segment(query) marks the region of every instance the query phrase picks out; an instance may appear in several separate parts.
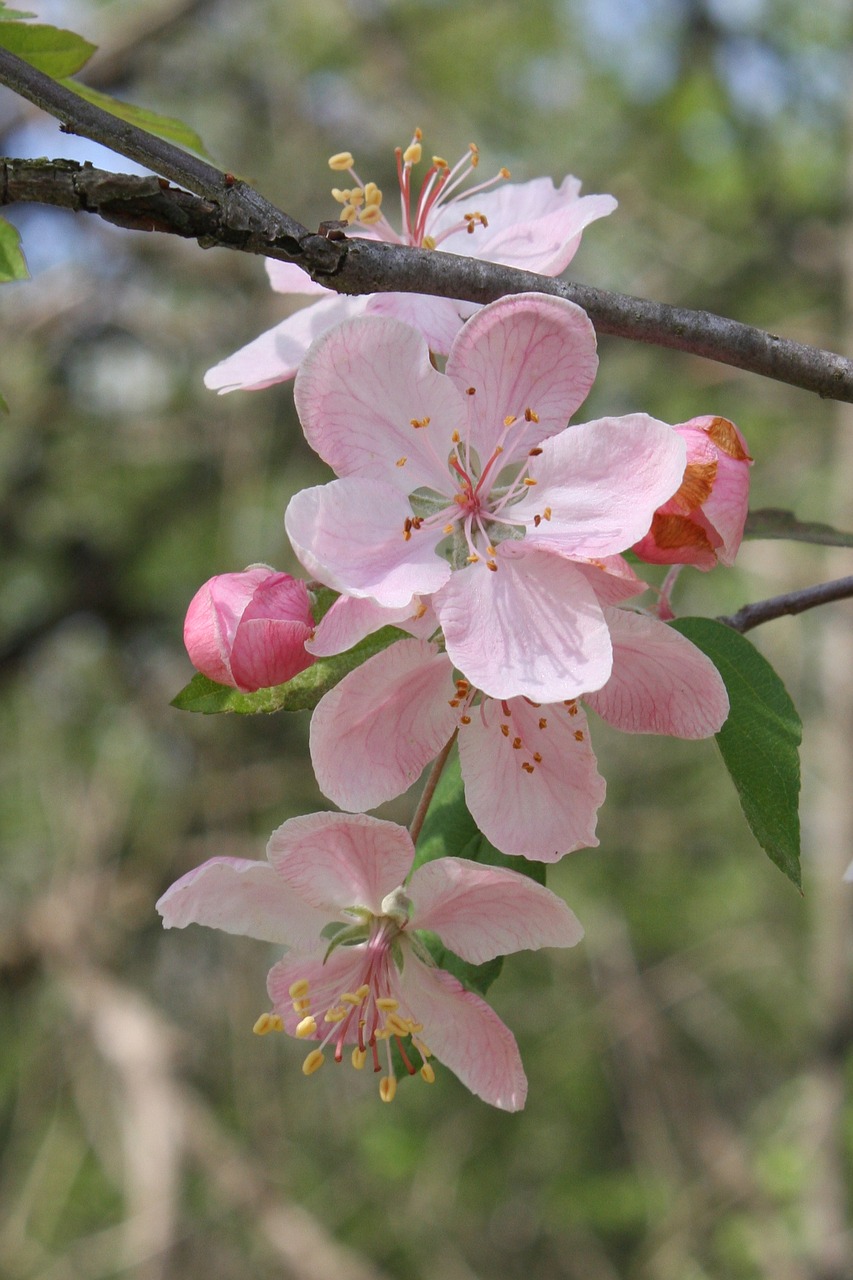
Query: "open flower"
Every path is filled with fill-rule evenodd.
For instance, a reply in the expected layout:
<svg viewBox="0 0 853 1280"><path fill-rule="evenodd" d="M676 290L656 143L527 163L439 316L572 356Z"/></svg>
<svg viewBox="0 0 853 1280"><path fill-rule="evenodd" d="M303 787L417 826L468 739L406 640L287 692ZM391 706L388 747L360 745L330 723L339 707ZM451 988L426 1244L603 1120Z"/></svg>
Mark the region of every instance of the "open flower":
<svg viewBox="0 0 853 1280"><path fill-rule="evenodd" d="M313 634L314 624L306 583L285 573L279 573L262 564L241 572L218 575L204 584L191 601L185 620L184 642L193 665L211 680L248 692L286 682L313 663L315 657L305 650L305 641Z"/></svg>
<svg viewBox="0 0 853 1280"><path fill-rule="evenodd" d="M706 571L718 564L731 565L740 546L748 509L750 456L743 436L733 423L723 417L701 416L673 427L687 445L687 464L682 482L675 494L655 512L649 531L632 549L644 561L662 564L689 564Z"/></svg>
<svg viewBox="0 0 853 1280"><path fill-rule="evenodd" d="M514 1112L524 1106L527 1083L513 1035L483 1000L433 964L417 930L435 932L454 953L473 965L523 949L575 945L584 932L573 914L557 896L516 872L454 858L439 859L410 872L415 849L406 830L394 824L360 815L319 813L288 820L271 835L265 863L218 856L180 878L156 904L166 927L182 927L193 922L289 946L288 954L270 970L267 986L273 1009L254 1025L258 1033L281 1029L314 1045L303 1064L304 1074L314 1074L330 1051L339 1063L348 1045L353 1067L385 1072L380 1081L380 1097L390 1102L396 1090L389 1043L394 1039L409 1073L433 1082L433 1053L475 1094L497 1107Z"/></svg>
<svg viewBox="0 0 853 1280"><path fill-rule="evenodd" d="M491 179L473 186L465 185L478 166L479 154L474 144L453 167L434 155L416 197L411 172L421 159L420 130L406 149L396 148L403 226L399 234L383 214L382 193L374 182L361 182L349 152L331 157L332 170L349 173L354 187L332 190L343 218L354 232L375 239L475 257L551 276L561 274L577 250L584 227L615 210L616 200L609 195L579 196L581 182L569 175L558 188L546 176L521 184L505 184L510 175L504 168ZM478 308L474 304L416 294L382 293L350 299L314 283L297 265L266 260L271 286L278 292L317 299L208 371L205 386L222 393L238 389L258 389L293 378L312 341L337 323L363 313L391 315L419 327L433 351L445 355L464 320Z"/></svg>
<svg viewBox="0 0 853 1280"><path fill-rule="evenodd" d="M454 679L451 660L435 644L414 639L399 641L349 674L319 702L312 718L310 744L314 768L321 791L340 807L356 811L375 807L411 786L456 730L467 806L482 833L502 852L552 863L575 848L596 846L596 816L605 794L605 783L598 772L583 708L573 699L547 705L520 698L496 700L484 696L464 679ZM613 643L613 673L601 691L585 696L589 706L615 727L628 732L665 734L686 739L709 737L720 729L728 713L728 699L721 677L709 658L679 633L648 615L606 606L605 613Z"/></svg>
<svg viewBox="0 0 853 1280"><path fill-rule="evenodd" d="M525 293L480 309L455 340L443 375L434 369L425 340L411 327L376 316L345 322L316 342L300 371L294 392L306 438L341 479L296 494L284 519L295 552L310 573L344 593L396 609L430 594L453 663L473 685L492 697L554 702L603 686L611 672L611 649L607 624L583 566L626 549L649 528L654 511L675 492L684 475L685 443L670 426L641 413L565 428L568 419L585 397L597 369L594 331L585 313L567 300Z"/></svg>

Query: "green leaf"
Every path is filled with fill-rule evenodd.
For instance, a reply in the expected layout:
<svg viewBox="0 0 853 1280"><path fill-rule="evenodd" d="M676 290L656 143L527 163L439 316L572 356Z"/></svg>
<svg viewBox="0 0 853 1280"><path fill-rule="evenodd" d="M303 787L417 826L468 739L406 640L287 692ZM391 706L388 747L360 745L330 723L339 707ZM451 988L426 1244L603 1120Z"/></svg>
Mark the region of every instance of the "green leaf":
<svg viewBox="0 0 853 1280"><path fill-rule="evenodd" d="M28 278L29 274L25 258L20 246L20 234L15 226L0 217L0 282L6 282Z"/></svg>
<svg viewBox="0 0 853 1280"><path fill-rule="evenodd" d="M436 966L452 974L467 989L485 997L490 986L497 978L502 970L504 957L500 956L479 965L468 963L446 948L437 935L424 930L418 930L417 935L427 948Z"/></svg>
<svg viewBox="0 0 853 1280"><path fill-rule="evenodd" d="M766 508L749 512L745 530L745 537L761 539L779 539L799 541L821 545L853 547L853 533L836 530L831 526L818 522L803 522L797 519L793 512L784 509Z"/></svg>
<svg viewBox="0 0 853 1280"><path fill-rule="evenodd" d="M98 47L73 32L47 25L0 21L0 46L17 55L39 70L58 80L76 74L87 62Z"/></svg>
<svg viewBox="0 0 853 1280"><path fill-rule="evenodd" d="M670 625L698 646L716 665L726 685L731 705L729 717L716 737L723 759L736 787L749 826L769 857L799 889L801 885L798 799L800 786L799 746L802 735L802 724L786 689L769 663L744 636L724 625L708 618L682 618Z"/></svg>
<svg viewBox="0 0 853 1280"><path fill-rule="evenodd" d="M198 673L170 704L178 709L208 714L228 712L246 714L312 710L322 697L348 673L396 641L409 637L397 628L389 626L371 635L343 654L318 659L314 664L288 682L252 693L242 693L232 687L221 685Z"/></svg>
<svg viewBox="0 0 853 1280"><path fill-rule="evenodd" d="M30 19L36 16L34 13L8 9L5 4L4 0L0 0L0 21L13 21Z"/></svg>
<svg viewBox="0 0 853 1280"><path fill-rule="evenodd" d="M62 83L79 96L94 105L125 121L206 158L211 159L198 133L179 120L159 114L155 112L114 98L72 80L63 79Z"/></svg>

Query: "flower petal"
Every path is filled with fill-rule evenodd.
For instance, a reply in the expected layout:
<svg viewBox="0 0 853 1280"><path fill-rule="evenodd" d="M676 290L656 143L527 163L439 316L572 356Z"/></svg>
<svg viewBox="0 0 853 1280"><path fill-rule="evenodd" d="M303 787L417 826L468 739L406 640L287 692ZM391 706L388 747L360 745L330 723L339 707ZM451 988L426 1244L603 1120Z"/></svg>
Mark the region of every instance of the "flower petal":
<svg viewBox="0 0 853 1280"><path fill-rule="evenodd" d="M273 832L266 849L269 861L294 894L311 906L327 912L326 923L348 907L363 906L378 915L384 897L403 883L414 857L414 850L407 830L395 824L359 814L322 812L290 819Z"/></svg>
<svg viewBox="0 0 853 1280"><path fill-rule="evenodd" d="M412 926L437 933L447 947L469 963L480 964L501 955L548 946L570 947L583 937L583 928L562 899L528 877L508 869L485 865L456 857L444 857L421 866L412 875L408 888L414 907Z"/></svg>
<svg viewBox="0 0 853 1280"><path fill-rule="evenodd" d="M316 343L301 366L293 394L308 444L341 476L363 476L384 481L407 494L424 485L443 493L451 488L446 460L452 445L452 432L465 420L464 400L451 381L433 368L425 338L409 326L387 317L367 316L353 323L339 326Z"/></svg>
<svg viewBox="0 0 853 1280"><path fill-rule="evenodd" d="M357 597L370 597L383 606L397 608L408 605L415 594L428 594L440 588L450 575L450 566L434 552L441 532L424 529L414 531L406 541L403 528L412 511L407 499L397 490L382 482L352 477L298 492L290 501L285 516L285 527L296 554L308 571L331 587Z"/></svg>
<svg viewBox="0 0 853 1280"><path fill-rule="evenodd" d="M340 595L317 626L312 639L306 643L307 651L316 656L330 656L344 652L369 635L387 625L400 625L410 620L413 608L409 604L393 609L384 608L368 598Z"/></svg>
<svg viewBox="0 0 853 1280"><path fill-rule="evenodd" d="M309 945L317 939L328 918L315 911L280 878L268 862L225 857L216 857L187 873L172 885L155 905L166 928L181 927L194 923L283 945Z"/></svg>
<svg viewBox="0 0 853 1280"><path fill-rule="evenodd" d="M513 509L513 515L528 522L527 540L539 546L555 546L572 557L591 559L623 551L648 531L655 510L678 489L684 472L686 451L683 439L668 425L642 413L619 418L606 418L574 426L542 444L542 451L530 468L536 483ZM541 520L537 527L531 528L537 514Z"/></svg>
<svg viewBox="0 0 853 1280"><path fill-rule="evenodd" d="M500 440L508 415L524 420L526 410L537 414L537 420L530 420L524 432L517 427L504 461L524 457L530 448L564 428L571 416L586 397L597 371L595 331L585 312L570 301L539 294L521 294L489 304L470 319L454 343L447 361L446 374L463 393L473 386L476 394L467 395L471 441L484 463Z"/></svg>
<svg viewBox="0 0 853 1280"><path fill-rule="evenodd" d="M367 314L390 316L417 329L425 339L430 350L438 354L446 355L460 330L467 313L470 309L470 304L445 298L430 297L422 294L381 293L372 295L367 310Z"/></svg>
<svg viewBox="0 0 853 1280"><path fill-rule="evenodd" d="M337 1004L342 993L355 988L361 983L366 965L366 950L364 946L340 947L324 959L328 944L323 938L320 948L310 951L291 951L269 971L267 982L267 990L275 1010L282 1018L286 1032L294 1037L297 1026L306 1015L306 1011L295 1011L288 989L294 983L305 979L309 985L310 1011L317 1019L317 1031L313 1036L303 1037L307 1046L329 1033L330 1025L322 1020L326 1011ZM358 1036L357 1017L352 1017L345 1029L341 1026L344 1036L343 1043L356 1044Z"/></svg>
<svg viewBox="0 0 853 1280"><path fill-rule="evenodd" d="M207 371L204 378L205 387L223 394L235 390L258 390L293 378L311 344L324 332L344 320L361 314L366 308L369 295L350 298L335 294L301 309Z"/></svg>
<svg viewBox="0 0 853 1280"><path fill-rule="evenodd" d="M215 682L232 685L234 681L231 669L230 655L239 621L258 587L273 572L265 567L259 566L242 572L218 575L204 583L194 596L188 608L184 626L184 642L193 665Z"/></svg>
<svg viewBox="0 0 853 1280"><path fill-rule="evenodd" d="M588 561L575 561L576 565L593 589L601 605L614 605L643 593L649 589L649 584L637 575L627 561L620 555L611 555Z"/></svg>
<svg viewBox="0 0 853 1280"><path fill-rule="evenodd" d="M296 294L320 296L339 296L324 286L315 282L302 268L293 263L288 263L267 257L264 262L269 281L273 290L283 294Z"/></svg>
<svg viewBox="0 0 853 1280"><path fill-rule="evenodd" d="M686 638L665 624L648 616L617 609L607 609L605 613L613 642L613 675L603 688L584 699L603 719L625 732L665 734L686 739L706 738L718 732L728 715L729 703L723 680L711 660Z"/></svg>
<svg viewBox="0 0 853 1280"><path fill-rule="evenodd" d="M310 734L311 757L318 784L325 795L341 808L360 811L373 808L405 791L452 736L458 714L449 704L455 693L449 659L429 643L415 639L399 641L356 668L323 697L313 713Z"/></svg>
<svg viewBox="0 0 853 1280"><path fill-rule="evenodd" d="M522 1110L526 1099L527 1083L516 1042L511 1032L483 999L464 988L455 978L441 969L429 969L409 954L399 982L401 1012L424 1024L423 1041L442 1063L474 1094L490 1104L507 1111Z"/></svg>
<svg viewBox="0 0 853 1280"><path fill-rule="evenodd" d="M605 782L598 772L585 716L577 704L535 706L517 697L503 706L490 700L483 705L482 714L472 716L471 723L459 732L459 750L467 806L482 833L502 852L550 863L579 847L596 847L596 814L605 797Z"/></svg>
<svg viewBox="0 0 853 1280"><path fill-rule="evenodd" d="M449 657L471 683L495 699L525 696L543 704L575 697L593 685L599 688L609 678L611 663L610 639L604 617L591 586L570 560L529 547L526 542L506 541L497 546L497 572L488 572L483 561L456 572L432 600L443 629Z"/></svg>

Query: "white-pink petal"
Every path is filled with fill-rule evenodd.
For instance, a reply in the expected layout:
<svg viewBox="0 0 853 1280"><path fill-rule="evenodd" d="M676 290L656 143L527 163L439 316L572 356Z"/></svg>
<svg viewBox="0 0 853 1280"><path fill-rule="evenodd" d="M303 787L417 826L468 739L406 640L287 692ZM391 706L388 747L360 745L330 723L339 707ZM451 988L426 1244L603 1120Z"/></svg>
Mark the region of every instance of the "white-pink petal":
<svg viewBox="0 0 853 1280"><path fill-rule="evenodd" d="M471 305L461 301L418 294L380 293L370 296L366 310L368 314L391 317L413 327L419 331L432 352L444 355L448 352L466 317L470 312Z"/></svg>
<svg viewBox="0 0 853 1280"><path fill-rule="evenodd" d="M409 604L395 609L384 608L371 599L340 595L317 626L312 639L306 642L307 651L318 657L334 655L344 652L369 635L387 625L399 625L410 621L413 609Z"/></svg>
<svg viewBox="0 0 853 1280"><path fill-rule="evenodd" d="M396 320L380 316L365 316L357 322L341 325L318 341L301 366L294 389L295 403L309 445L341 476L358 476L381 480L407 494L424 485L444 493L448 486L447 456L452 445L452 432L464 422L465 401L452 382L437 371L430 362L429 349L420 333Z"/></svg>
<svg viewBox="0 0 853 1280"><path fill-rule="evenodd" d="M508 415L523 421L527 410L536 416L522 433L517 427L503 462L523 458L531 447L566 427L569 419L588 394L598 368L595 331L586 313L572 302L539 294L522 294L503 298L481 309L465 326L450 351L446 372L463 394L473 387L476 392L468 394L469 438L484 464L498 443Z"/></svg>
<svg viewBox="0 0 853 1280"><path fill-rule="evenodd" d="M317 1031L313 1037L305 1037L306 1046L326 1035L331 1026L323 1021L323 1013L339 1004L340 995L359 986L364 976L366 950L365 946L339 947L324 959L328 944L323 938L321 949L310 952L291 951L269 971L267 982L267 990L275 1010L282 1018L286 1032L295 1037L297 1025L306 1017L306 1012L294 1010L289 988L293 983L304 980L309 984L310 1009L317 1021ZM358 1036L358 1019L353 1016L346 1030L343 1043L356 1043Z"/></svg>
<svg viewBox="0 0 853 1280"><path fill-rule="evenodd" d="M472 714L471 723L460 730L459 753L467 806L482 833L503 853L551 863L574 849L597 846L596 829L597 812L605 797L605 783L598 771L584 712L575 704L567 707L562 704L533 706L522 698L510 699L505 707L494 701L485 702L480 713Z"/></svg>
<svg viewBox="0 0 853 1280"><path fill-rule="evenodd" d="M454 664L474 686L496 699L526 696L537 702L553 702L578 696L586 689L603 685L611 673L610 635L600 606L586 578L570 560L510 539L497 546L497 571L490 572L483 561L453 573L448 583L434 596L433 604L443 629L448 653Z"/></svg>
<svg viewBox="0 0 853 1280"><path fill-rule="evenodd" d="M450 738L456 725L457 712L448 703L455 695L451 667L446 655L427 642L413 639L399 641L359 666L325 695L313 712L310 735L312 765L321 791L339 807L353 811L368 810L406 791Z"/></svg>
<svg viewBox="0 0 853 1280"><path fill-rule="evenodd" d="M267 848L267 855L272 866L294 894L310 906L326 912L326 923L351 906L362 906L379 915L383 898L402 883L414 859L414 850L408 832L398 825L363 815L322 812L289 819L272 833Z"/></svg>
<svg viewBox="0 0 853 1280"><path fill-rule="evenodd" d="M526 1099L527 1083L516 1042L511 1032L483 999L464 988L455 978L441 969L429 969L409 955L398 981L402 1015L417 1018L424 1028L421 1037L429 1049L472 1093L500 1109L514 1111L522 1109Z"/></svg>
<svg viewBox="0 0 853 1280"><path fill-rule="evenodd" d="M412 927L436 932L448 948L471 964L481 964L500 955L547 946L570 947L583 937L583 927L561 898L529 878L514 871L452 857L444 857L421 866L412 875L408 888L413 904Z"/></svg>
<svg viewBox="0 0 853 1280"><path fill-rule="evenodd" d="M606 609L606 616L611 632L614 656L612 677L603 688L586 696L585 701L609 723L626 732L664 734L686 739L706 738L719 731L728 716L729 702L724 683L717 669L708 657L677 631L654 618L620 609Z"/></svg>
<svg viewBox="0 0 853 1280"><path fill-rule="evenodd" d="M264 261L270 285L274 291L285 294L320 296L328 295L335 296L333 291L316 282L300 267L293 263L288 263L267 257Z"/></svg>
<svg viewBox="0 0 853 1280"><path fill-rule="evenodd" d="M268 862L225 857L217 857L188 872L171 886L155 905L166 928L182 928L194 923L283 945L308 946L319 940L321 930L329 918L313 910L280 878Z"/></svg>

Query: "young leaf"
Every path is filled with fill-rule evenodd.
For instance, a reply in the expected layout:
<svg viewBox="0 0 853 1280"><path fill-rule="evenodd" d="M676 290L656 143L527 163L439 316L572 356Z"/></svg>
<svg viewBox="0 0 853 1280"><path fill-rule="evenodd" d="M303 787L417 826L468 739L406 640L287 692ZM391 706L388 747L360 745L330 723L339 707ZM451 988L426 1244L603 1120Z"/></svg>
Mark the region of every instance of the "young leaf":
<svg viewBox="0 0 853 1280"><path fill-rule="evenodd" d="M4 0L0 0L0 21L14 21L30 19L36 16L34 13L16 10L12 10L7 8Z"/></svg>
<svg viewBox="0 0 853 1280"><path fill-rule="evenodd" d="M199 135L192 129L181 121L111 97L72 80L64 79L63 84L88 102L127 122L207 158L211 159Z"/></svg>
<svg viewBox="0 0 853 1280"><path fill-rule="evenodd" d="M374 655L406 635L397 628L388 626L367 637L345 653L321 659L286 683L250 693L243 693L232 687L219 684L198 673L170 704L178 709L209 714L225 712L248 714L309 710L313 709L325 693L350 672Z"/></svg>
<svg viewBox="0 0 853 1280"><path fill-rule="evenodd" d="M14 21L0 20L0 46L17 55L39 70L57 80L77 73L87 62L98 47L73 32L42 24L24 24ZM3 20L10 15L2 14Z"/></svg>
<svg viewBox="0 0 853 1280"><path fill-rule="evenodd" d="M6 282L28 278L29 274L24 256L20 246L20 234L15 226L0 217L0 282Z"/></svg>
<svg viewBox="0 0 853 1280"><path fill-rule="evenodd" d="M800 832L798 806L800 771L798 749L802 734L801 722L786 689L769 663L744 636L724 625L708 618L681 618L670 625L698 646L716 665L726 685L731 705L729 717L716 737L723 759L736 787L747 822L766 853L799 889L801 885L800 864Z"/></svg>
<svg viewBox="0 0 853 1280"><path fill-rule="evenodd" d="M828 525L818 522L803 522L798 520L794 513L783 509L766 508L753 511L748 514L745 532L746 537L761 539L781 539L799 541L821 545L853 547L853 533L839 531Z"/></svg>

